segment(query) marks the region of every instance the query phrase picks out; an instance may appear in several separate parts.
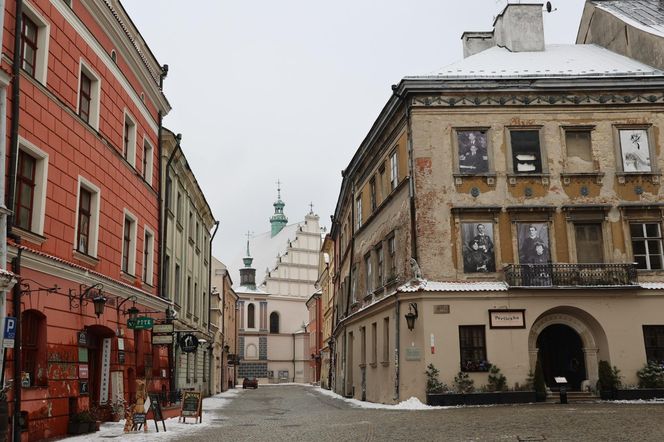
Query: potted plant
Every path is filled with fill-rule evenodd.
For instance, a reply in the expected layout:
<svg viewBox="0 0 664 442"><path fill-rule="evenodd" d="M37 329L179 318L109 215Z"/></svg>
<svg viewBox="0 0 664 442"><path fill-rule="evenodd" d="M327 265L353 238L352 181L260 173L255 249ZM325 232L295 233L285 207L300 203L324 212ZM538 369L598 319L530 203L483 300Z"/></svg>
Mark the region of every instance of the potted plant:
<svg viewBox="0 0 664 442"><path fill-rule="evenodd" d="M620 388L621 384L620 375L620 371L614 366L612 367L606 360L599 360L598 373L597 389L602 400L608 400L615 399L616 395L616 391Z"/></svg>
<svg viewBox="0 0 664 442"><path fill-rule="evenodd" d="M546 385L540 359L538 357L537 361L533 380L534 384L534 388L536 393L536 402L542 402L546 401L547 393L546 389Z"/></svg>
<svg viewBox="0 0 664 442"><path fill-rule="evenodd" d="M92 415L89 410L85 410L71 416L70 421L68 424L68 434L83 434L96 431L96 421Z"/></svg>

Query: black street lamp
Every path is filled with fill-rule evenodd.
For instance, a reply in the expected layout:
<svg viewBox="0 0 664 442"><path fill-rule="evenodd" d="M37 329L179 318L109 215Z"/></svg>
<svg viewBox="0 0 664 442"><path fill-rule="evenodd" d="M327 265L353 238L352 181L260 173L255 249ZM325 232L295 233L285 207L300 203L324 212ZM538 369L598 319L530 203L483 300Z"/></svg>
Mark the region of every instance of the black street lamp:
<svg viewBox="0 0 664 442"><path fill-rule="evenodd" d="M136 320L140 311L137 307L133 306L129 308L128 308L126 312L128 314L129 318L129 320L133 321Z"/></svg>
<svg viewBox="0 0 664 442"><path fill-rule="evenodd" d="M415 321L418 317L418 313L417 304L415 303L410 303L409 306L409 312L405 314L405 318L407 322L407 325L408 329L412 331L414 329Z"/></svg>
<svg viewBox="0 0 664 442"><path fill-rule="evenodd" d="M102 295L101 291L99 291L96 296L94 296L92 300L94 307L95 314L98 318L103 314L105 305L107 301L106 297Z"/></svg>

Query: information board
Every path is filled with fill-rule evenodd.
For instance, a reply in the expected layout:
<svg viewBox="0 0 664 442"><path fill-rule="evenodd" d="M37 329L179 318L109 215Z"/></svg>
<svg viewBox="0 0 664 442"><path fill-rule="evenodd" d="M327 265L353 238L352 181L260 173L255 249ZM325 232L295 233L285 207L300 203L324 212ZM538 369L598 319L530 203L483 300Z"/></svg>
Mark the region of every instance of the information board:
<svg viewBox="0 0 664 442"><path fill-rule="evenodd" d="M202 422L202 412L201 408L202 402L202 397L201 392L193 391L185 391L182 398L181 413L179 421L185 422L187 417L191 417L195 418L198 422Z"/></svg>

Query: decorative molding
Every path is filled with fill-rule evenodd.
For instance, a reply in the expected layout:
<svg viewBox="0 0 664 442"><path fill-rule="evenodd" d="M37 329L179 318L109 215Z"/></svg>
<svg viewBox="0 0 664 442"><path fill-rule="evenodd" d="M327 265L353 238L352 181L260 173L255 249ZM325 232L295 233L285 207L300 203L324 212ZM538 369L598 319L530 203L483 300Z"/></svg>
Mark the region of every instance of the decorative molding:
<svg viewBox="0 0 664 442"><path fill-rule="evenodd" d="M411 105L415 107L450 107L469 106L473 107L486 106L500 106L557 105L561 106L580 105L635 104L664 104L664 94L636 95L568 95L521 95L499 96L481 96L477 95L465 96L416 96L411 99Z"/></svg>

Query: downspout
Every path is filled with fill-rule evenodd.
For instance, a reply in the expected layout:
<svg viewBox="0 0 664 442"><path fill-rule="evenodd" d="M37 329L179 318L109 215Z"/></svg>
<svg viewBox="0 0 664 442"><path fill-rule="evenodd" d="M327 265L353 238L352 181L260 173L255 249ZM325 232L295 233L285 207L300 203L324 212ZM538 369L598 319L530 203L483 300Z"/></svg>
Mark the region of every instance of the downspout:
<svg viewBox="0 0 664 442"><path fill-rule="evenodd" d="M395 315L396 316L395 323L396 328L395 331L395 376L394 401L399 403L400 389L400 368L399 364L400 358L400 306L399 293L396 294Z"/></svg>
<svg viewBox="0 0 664 442"><path fill-rule="evenodd" d="M18 151L18 139L20 108L20 65L22 17L23 5L22 0L16 0L15 26L14 33L14 48L12 68L12 101L10 135L9 177L7 201L9 207L13 210L15 197ZM20 349L21 337L21 301L20 285L18 281L13 288L14 313L16 318L16 333L15 340L17 344L13 353L14 362L13 366L14 374L14 410L12 424L14 442L21 442L21 432L19 426L19 418L21 414L21 353ZM13 259L13 272L20 277L20 266L22 249L18 248L17 256ZM11 232L13 221L13 212L7 216L7 233ZM19 235L11 234L16 242L20 243Z"/></svg>
<svg viewBox="0 0 664 442"><path fill-rule="evenodd" d="M160 203L160 209L158 215L158 235L157 252L160 259L158 269L158 281L162 282L163 272L162 249L164 248L162 244L163 236L163 218L165 215L162 188L160 178L158 185L158 200ZM162 177L162 158L163 148L162 141L163 119L163 114L160 109L158 112L158 128L157 151L158 158L159 160L157 165L158 169L158 177ZM168 72L168 65L162 65L159 82L159 87L163 94L163 84ZM165 298L166 294L162 290L161 282L160 284L158 296Z"/></svg>
<svg viewBox="0 0 664 442"><path fill-rule="evenodd" d="M234 378L233 389L237 385L238 361L239 363L238 352L238 339L237 337L239 321L238 315L239 309L238 305L239 301L239 297L235 301L235 314L234 337L234 367L233 372Z"/></svg>
<svg viewBox="0 0 664 442"><path fill-rule="evenodd" d="M292 382L295 383L295 373L296 369L295 352L295 339L296 333L292 333L293 345L293 350L292 348L293 354L293 362L292 360L293 366L293 378Z"/></svg>
<svg viewBox="0 0 664 442"><path fill-rule="evenodd" d="M0 179L0 269L6 269L7 265L7 243L6 239L7 229L7 220L8 210L5 204L6 192L4 173L6 169L7 136L6 129L6 124L0 124L0 170L3 171L3 175ZM7 91L8 83L3 82L0 86L0 121L7 122ZM7 315L7 291L0 292L0 320L4 319ZM3 348L0 352L0 365L3 369L0 373L0 386L4 385L4 376L5 358L6 350ZM0 16L0 29L4 29L4 12ZM5 0L0 0L0 11L5 11ZM3 336L0 336L0 342L4 341Z"/></svg>
<svg viewBox="0 0 664 442"><path fill-rule="evenodd" d="M215 221L215 229L209 241L208 276L208 295L207 318L207 329L209 334L211 330L211 326L210 322L211 316L210 312L211 306L212 289L211 285L212 267L212 243L219 227L219 221ZM212 388L211 390L212 381L211 377L212 373L213 345L212 341L209 348L208 369L208 393L211 394ZM222 323L223 325L223 303L222 305ZM223 334L223 327L222 329L222 336ZM223 348L222 350L222 357L223 355Z"/></svg>

